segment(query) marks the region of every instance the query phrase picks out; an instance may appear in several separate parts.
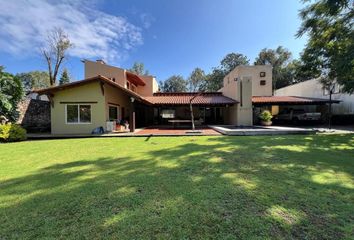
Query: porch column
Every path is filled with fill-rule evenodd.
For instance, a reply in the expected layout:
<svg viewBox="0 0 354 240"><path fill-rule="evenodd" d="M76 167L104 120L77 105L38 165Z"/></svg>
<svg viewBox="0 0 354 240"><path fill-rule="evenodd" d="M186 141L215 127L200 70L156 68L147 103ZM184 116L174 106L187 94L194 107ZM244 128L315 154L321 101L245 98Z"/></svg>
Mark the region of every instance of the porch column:
<svg viewBox="0 0 354 240"><path fill-rule="evenodd" d="M131 108L130 115L129 124L130 132L134 132L135 130L135 106L134 101L136 100L132 97L129 99L131 100L130 105L130 110Z"/></svg>

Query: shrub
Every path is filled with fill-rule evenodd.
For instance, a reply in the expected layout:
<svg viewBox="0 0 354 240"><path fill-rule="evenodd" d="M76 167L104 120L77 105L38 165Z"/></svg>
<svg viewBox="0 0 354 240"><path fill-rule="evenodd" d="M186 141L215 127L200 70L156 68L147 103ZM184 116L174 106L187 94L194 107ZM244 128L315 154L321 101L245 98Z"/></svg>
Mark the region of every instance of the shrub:
<svg viewBox="0 0 354 240"><path fill-rule="evenodd" d="M267 122L271 121L271 120L273 117L271 113L269 112L271 111L265 110L259 115L259 117L262 121Z"/></svg>
<svg viewBox="0 0 354 240"><path fill-rule="evenodd" d="M21 141L26 140L26 130L19 125L9 123L7 124L0 124L0 141L4 142L8 142Z"/></svg>

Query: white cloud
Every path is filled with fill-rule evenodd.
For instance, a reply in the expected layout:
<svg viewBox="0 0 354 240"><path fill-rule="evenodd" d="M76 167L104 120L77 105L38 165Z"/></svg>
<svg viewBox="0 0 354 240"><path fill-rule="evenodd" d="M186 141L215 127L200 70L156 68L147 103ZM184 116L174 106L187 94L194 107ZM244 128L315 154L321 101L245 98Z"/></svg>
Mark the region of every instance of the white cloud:
<svg viewBox="0 0 354 240"><path fill-rule="evenodd" d="M49 31L56 27L62 28L68 35L74 46L69 53L72 56L83 58L92 58L96 57L105 59L110 61L114 60L118 60L125 56L133 48L143 43L142 30L141 28L130 23L126 18L112 15L96 10L94 2L84 1L64 1L60 2L48 0L34 0L32 1L20 0L14 1L0 1L0 51L4 51L16 55L30 55L36 52L44 43Z"/></svg>

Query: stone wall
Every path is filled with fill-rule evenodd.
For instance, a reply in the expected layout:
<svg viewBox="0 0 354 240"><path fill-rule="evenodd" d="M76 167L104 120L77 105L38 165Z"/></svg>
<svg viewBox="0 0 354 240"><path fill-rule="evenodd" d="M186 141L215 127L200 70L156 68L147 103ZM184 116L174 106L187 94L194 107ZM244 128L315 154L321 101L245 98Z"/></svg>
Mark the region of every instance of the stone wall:
<svg viewBox="0 0 354 240"><path fill-rule="evenodd" d="M47 101L32 99L27 98L19 103L18 107L19 117L17 123L21 124L28 132L50 132L50 127L51 123L50 116L50 103Z"/></svg>

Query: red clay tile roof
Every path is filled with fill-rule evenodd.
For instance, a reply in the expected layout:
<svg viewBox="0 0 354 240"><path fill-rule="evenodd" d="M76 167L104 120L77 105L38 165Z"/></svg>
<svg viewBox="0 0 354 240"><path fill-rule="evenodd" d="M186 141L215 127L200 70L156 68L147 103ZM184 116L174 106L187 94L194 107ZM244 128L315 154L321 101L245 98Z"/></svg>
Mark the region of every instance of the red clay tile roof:
<svg viewBox="0 0 354 240"><path fill-rule="evenodd" d="M126 73L127 77L127 81L128 80L136 85L138 85L145 86L146 84L144 80L137 75L133 73L127 71Z"/></svg>
<svg viewBox="0 0 354 240"><path fill-rule="evenodd" d="M34 92L40 94L52 94L58 91L59 91L79 86L87 84L93 82L97 81L103 83L105 83L114 87L121 90L126 93L130 96L134 98L147 104L151 104L152 103L146 101L143 97L138 94L134 92L103 76L99 75L98 76L77 81L66 84L61 85L47 88L33 91Z"/></svg>
<svg viewBox="0 0 354 240"><path fill-rule="evenodd" d="M222 92L210 92L206 93L156 93L152 96L144 97L145 99L155 105L188 105L191 98L196 97L192 101L193 105L232 105L239 102L237 101L222 95Z"/></svg>
<svg viewBox="0 0 354 240"><path fill-rule="evenodd" d="M319 104L330 103L329 99L311 98L307 97L287 96L253 96L252 99L252 103L257 105L258 104L268 104L266 103L273 104L271 103L278 104ZM332 103L338 103L341 101L336 100L332 100Z"/></svg>

